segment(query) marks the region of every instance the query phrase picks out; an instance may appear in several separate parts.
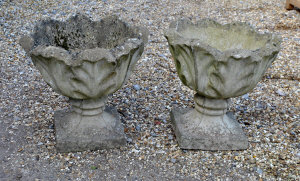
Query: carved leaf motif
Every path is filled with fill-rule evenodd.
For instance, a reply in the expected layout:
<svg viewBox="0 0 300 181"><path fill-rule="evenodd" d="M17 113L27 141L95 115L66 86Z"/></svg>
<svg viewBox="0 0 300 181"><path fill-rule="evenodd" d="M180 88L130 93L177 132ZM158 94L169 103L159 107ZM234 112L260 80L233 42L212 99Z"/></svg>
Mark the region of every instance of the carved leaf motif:
<svg viewBox="0 0 300 181"><path fill-rule="evenodd" d="M128 78L129 77L134 66L142 54L143 50L143 46L136 48L131 50L128 54L121 56L117 61L117 66L116 73L117 71L116 85L116 89L119 89Z"/></svg>
<svg viewBox="0 0 300 181"><path fill-rule="evenodd" d="M71 81L71 83L75 91L78 95L85 96L80 99L87 98L96 98L110 93L112 88L114 87L116 83L115 78L116 76L114 71L114 67L115 67L114 63L106 61L107 60L103 59L96 62L85 61L80 65L75 67L71 67L71 70L74 76ZM73 97L76 98L78 97Z"/></svg>
<svg viewBox="0 0 300 181"><path fill-rule="evenodd" d="M189 46L183 45L173 45L175 46L170 46L170 49L172 54L174 58L175 63L179 78L180 78L184 85L188 86L189 87L194 90L196 90L195 75L195 67L193 54L192 50Z"/></svg>
<svg viewBox="0 0 300 181"><path fill-rule="evenodd" d="M212 71L213 72L215 71L214 62L216 62L215 57L214 57L206 50L200 47L196 46L194 46L193 49L194 50L193 52L195 59L195 77L197 86L197 90L198 94L205 96L211 96L211 94L217 95L217 94L214 90L210 90L209 74L210 76Z"/></svg>
<svg viewBox="0 0 300 181"><path fill-rule="evenodd" d="M278 54L278 52L273 52L273 54L266 56L262 57L262 61L258 63L261 65L258 65L257 69L255 71L253 80L252 85L253 89L256 85L256 81L254 80L261 80L262 76L263 78L264 73L267 69L272 63L276 58Z"/></svg>
<svg viewBox="0 0 300 181"><path fill-rule="evenodd" d="M127 72L126 77L124 79L122 84L121 85L127 80L128 80L128 79L131 74L131 73L134 69L135 65L140 58L143 53L144 49L144 45L143 45L135 49L132 49L130 52L131 57L130 60L130 61Z"/></svg>
<svg viewBox="0 0 300 181"><path fill-rule="evenodd" d="M40 72L42 74L43 78L46 82L47 83L56 91L58 91L58 89L56 85L54 77L53 77L51 72L48 67L49 61L50 60L44 60L46 59L40 56L38 57L32 56L32 59L35 66Z"/></svg>
<svg viewBox="0 0 300 181"><path fill-rule="evenodd" d="M254 75L255 69L260 66L257 66L257 62L253 61L251 57L241 58L243 59L237 59L233 57L229 57L226 62L217 62L213 65L215 66L215 71L210 74L209 79L211 87L217 94L219 98L225 98L237 96L242 95L252 89L249 85L252 81Z"/></svg>
<svg viewBox="0 0 300 181"><path fill-rule="evenodd" d="M40 56L32 56L34 64L41 73L44 79L53 89L55 91L60 94L64 95L68 95L70 94L72 90L72 86L70 85L69 78L71 75L68 70L68 67L62 62L53 58L47 58Z"/></svg>
<svg viewBox="0 0 300 181"><path fill-rule="evenodd" d="M140 57L143 51L143 46L139 47L131 50L128 54L121 56L117 63L109 61L105 58L103 58L98 61L93 61L83 60L81 64L76 66L67 66L64 62L59 60L55 58L46 58L42 56L32 56L34 62L36 67L41 73L46 82L58 93L76 99L83 99L96 98L113 93L120 88L128 77L132 68Z"/></svg>

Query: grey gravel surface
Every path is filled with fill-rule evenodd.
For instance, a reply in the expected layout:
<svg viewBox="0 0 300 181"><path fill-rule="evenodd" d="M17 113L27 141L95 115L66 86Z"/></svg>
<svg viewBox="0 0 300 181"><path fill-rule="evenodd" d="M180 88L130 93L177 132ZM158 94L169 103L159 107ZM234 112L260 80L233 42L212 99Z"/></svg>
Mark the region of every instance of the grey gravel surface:
<svg viewBox="0 0 300 181"><path fill-rule="evenodd" d="M0 5L0 147L0 180L299 180L300 145L299 140L299 105L300 13L294 10L288 11L284 9L285 0L244 0L143 0L127 1L123 0L69 1L1 0ZM128 83L121 89L109 97L109 105L116 107L121 117L127 138L127 145L118 149L59 154L55 151L54 111L70 107L66 98L57 94L48 86L18 43L20 37L31 32L37 20L48 18L64 20L78 12L83 12L95 20L108 15L116 14L123 20L136 25L142 25L148 28L150 32L149 42ZM253 91L243 96L234 98L229 110L233 112L250 141L250 149L242 151L192 151L179 149L170 122L169 113L172 107L190 108L194 105L193 92L182 84L177 76L163 33L168 27L170 22L181 17L186 17L194 21L207 17L214 19L222 23L237 21L247 22L262 32L276 33L283 38L282 49L277 59Z"/></svg>

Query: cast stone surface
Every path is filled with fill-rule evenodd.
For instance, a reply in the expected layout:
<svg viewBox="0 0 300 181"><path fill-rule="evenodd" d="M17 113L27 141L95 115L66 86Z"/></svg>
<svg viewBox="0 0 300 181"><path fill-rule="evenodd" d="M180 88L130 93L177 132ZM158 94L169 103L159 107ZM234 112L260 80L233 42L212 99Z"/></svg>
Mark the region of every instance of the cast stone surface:
<svg viewBox="0 0 300 181"><path fill-rule="evenodd" d="M196 91L195 99L195 109L191 110L182 110L174 109L171 113L171 118L180 147L186 149L219 150L235 150L246 149L248 146L248 141L237 121L229 117L225 114L229 103L229 98L239 96L251 91L262 77L265 71L275 59L280 49L280 44L281 40L276 36L269 34L261 34L257 32L250 26L244 23L235 23L222 25L210 19L203 19L194 24L190 21L186 19L183 19L172 22L168 30L165 34L169 44L170 51L174 59L178 75L183 84Z"/></svg>
<svg viewBox="0 0 300 181"><path fill-rule="evenodd" d="M148 36L148 32L145 28L130 26L120 20L115 16L111 16L95 22L80 13L64 22L53 20L44 20L38 23L33 34L21 38L20 43L27 53L32 59L36 67L42 75L44 80L58 93L63 95L69 97L72 107L72 111L57 111L55 114L56 146L59 152L91 150L118 147L126 143L123 127L114 108L105 108L106 99L108 95L118 90L126 80L130 74L136 62L143 53L144 46L147 42Z"/></svg>

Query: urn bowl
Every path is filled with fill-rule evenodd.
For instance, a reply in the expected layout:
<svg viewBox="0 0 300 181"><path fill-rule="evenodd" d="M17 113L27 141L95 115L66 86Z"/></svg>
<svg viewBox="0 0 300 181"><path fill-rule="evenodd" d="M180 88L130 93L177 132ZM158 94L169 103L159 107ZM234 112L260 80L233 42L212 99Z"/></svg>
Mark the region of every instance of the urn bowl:
<svg viewBox="0 0 300 181"><path fill-rule="evenodd" d="M165 34L169 44L170 50L175 62L176 67L179 77L184 84L192 89L202 96L210 98L223 99L242 95L253 89L261 78L266 70L275 59L280 49L280 39L273 35L267 33L263 34L259 33L246 23L235 23L223 25L209 19L203 19L194 24L190 20L182 19L171 23L169 30Z"/></svg>
<svg viewBox="0 0 300 181"><path fill-rule="evenodd" d="M58 93L74 99L92 99L99 98L112 93L119 89L129 75L136 62L142 53L147 40L148 33L146 29L139 27L130 26L120 20L115 16L107 17L99 21L92 21L87 17L81 14L77 14L64 22L53 20L46 20L42 21L36 25L34 33L29 36L25 36L20 39L20 43L32 59L34 64L41 73L45 81Z"/></svg>

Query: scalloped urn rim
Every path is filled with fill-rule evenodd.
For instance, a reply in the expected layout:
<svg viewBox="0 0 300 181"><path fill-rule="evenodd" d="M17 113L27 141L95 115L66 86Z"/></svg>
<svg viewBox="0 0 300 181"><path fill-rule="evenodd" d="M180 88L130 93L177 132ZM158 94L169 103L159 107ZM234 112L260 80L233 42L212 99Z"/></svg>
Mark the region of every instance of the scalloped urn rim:
<svg viewBox="0 0 300 181"><path fill-rule="evenodd" d="M111 21L118 21L127 25L127 28L131 29L136 36L135 38L128 38L123 42L112 48L105 48L99 47L83 49L76 49L76 53L72 52L73 48L69 51L64 48L60 46L46 45L40 44L42 45L37 45L34 38L34 33L27 35L22 36L19 42L24 49L29 55L42 56L46 58L54 58L58 60L63 61L66 65L71 66L78 66L84 61L95 62L102 58L103 53L109 55L105 57L109 62L113 62L122 56L127 54L134 48L136 48L142 45L146 45L148 41L149 31L143 27L131 26L119 19L115 14L111 16L107 16L100 20L99 23L106 20L111 19ZM35 27L39 26L43 26L44 23L53 21L54 22L60 22L66 24L70 22L79 17L87 20L92 23L95 23L99 21L93 21L86 16L78 12L75 16L71 16L65 21L60 21L49 18L42 20L35 25ZM100 57L92 57L86 56L92 52L95 53ZM51 52L53 51L57 51L61 53L58 55L52 54L47 52Z"/></svg>
<svg viewBox="0 0 300 181"><path fill-rule="evenodd" d="M188 19L184 18L171 22L168 30L166 30L164 34L168 41L172 45L185 45L193 47L197 47L205 50L215 57L216 61L227 61L227 57L242 58L252 57L254 61L261 61L261 57L267 56L272 54L272 53L280 50L281 37L268 33L261 33L256 31L250 24L242 22L236 22L224 24L218 23L217 21L207 18L201 19L194 23ZM190 27L197 28L206 28L209 26L213 26L217 28L225 28L223 29L237 28L237 30L247 31L255 36L266 39L265 46L253 50L238 48L231 49L222 51L215 47L214 47L207 43L202 41L200 38L191 38L185 37L182 33L182 31ZM184 28L185 29L179 29L180 26Z"/></svg>

